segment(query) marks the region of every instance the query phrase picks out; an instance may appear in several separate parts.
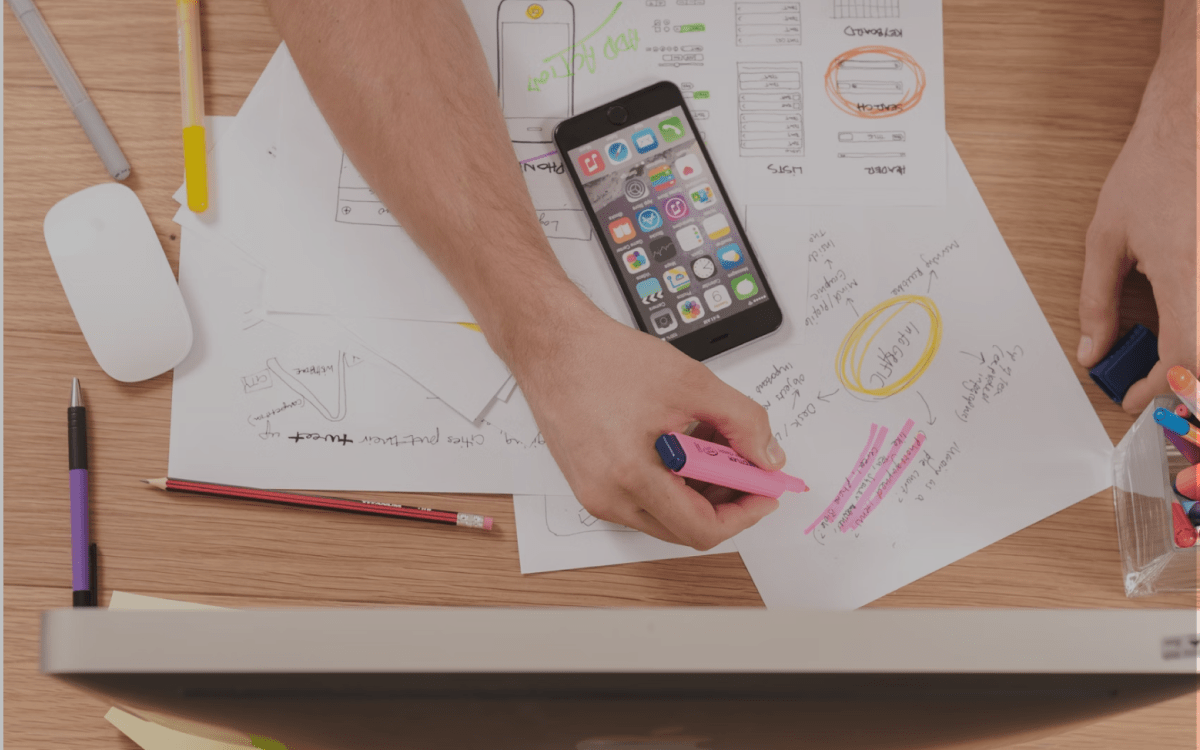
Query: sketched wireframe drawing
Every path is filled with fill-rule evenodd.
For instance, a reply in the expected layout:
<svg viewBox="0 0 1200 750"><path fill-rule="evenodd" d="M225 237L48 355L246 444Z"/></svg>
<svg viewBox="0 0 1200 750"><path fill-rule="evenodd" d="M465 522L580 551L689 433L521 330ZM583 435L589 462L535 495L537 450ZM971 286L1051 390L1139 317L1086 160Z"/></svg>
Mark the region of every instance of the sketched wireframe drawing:
<svg viewBox="0 0 1200 750"><path fill-rule="evenodd" d="M600 532L637 533L634 529L595 518L572 497L563 496L559 497L544 497L546 529L555 536L571 536L583 533Z"/></svg>
<svg viewBox="0 0 1200 750"><path fill-rule="evenodd" d="M864 119L878 119L896 116L907 112L919 104L926 88L926 74L920 64L909 54L893 47L870 45L851 49L835 57L827 68L824 79L826 95L843 112Z"/></svg>
<svg viewBox="0 0 1200 750"><path fill-rule="evenodd" d="M738 80L737 86L739 147L741 156L804 156L802 64L798 62L774 63L756 63L738 62L737 66Z"/></svg>
<svg viewBox="0 0 1200 750"><path fill-rule="evenodd" d="M399 227L399 225L388 209L369 186L343 152L339 177L337 206L335 221L343 223Z"/></svg>
<svg viewBox="0 0 1200 750"><path fill-rule="evenodd" d="M267 369L284 384L311 405L327 420L333 422L341 421L347 414L346 380L345 371L351 355L344 352L339 351L337 355L337 384L336 388L337 396L336 410L332 410L305 385L285 369L279 362L277 358L273 357L267 361Z"/></svg>
<svg viewBox="0 0 1200 750"><path fill-rule="evenodd" d="M906 132L902 130L894 131L838 131L838 141L842 143L893 143L906 141Z"/></svg>
<svg viewBox="0 0 1200 750"><path fill-rule="evenodd" d="M840 19L865 19L896 18L900 17L900 9L899 0L833 0L833 17Z"/></svg>
<svg viewBox="0 0 1200 750"><path fill-rule="evenodd" d="M535 4L522 0L501 0L497 8L497 86L511 141L515 143L550 143L556 125L573 114L574 82L575 11L570 0L543 0Z"/></svg>
<svg viewBox="0 0 1200 750"><path fill-rule="evenodd" d="M799 2L768 2L754 0L734 2L735 20L735 40L737 46L799 46L801 42L801 18Z"/></svg>

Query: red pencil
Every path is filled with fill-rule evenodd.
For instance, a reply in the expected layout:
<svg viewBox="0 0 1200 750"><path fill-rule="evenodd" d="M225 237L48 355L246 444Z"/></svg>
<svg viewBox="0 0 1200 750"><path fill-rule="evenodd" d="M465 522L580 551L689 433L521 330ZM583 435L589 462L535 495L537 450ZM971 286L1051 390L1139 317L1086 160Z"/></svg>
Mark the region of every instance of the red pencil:
<svg viewBox="0 0 1200 750"><path fill-rule="evenodd" d="M243 499L290 505L397 517L434 523L492 530L493 519L487 516L424 508L417 508L379 502L322 496L317 496L166 478L142 481L161 490Z"/></svg>

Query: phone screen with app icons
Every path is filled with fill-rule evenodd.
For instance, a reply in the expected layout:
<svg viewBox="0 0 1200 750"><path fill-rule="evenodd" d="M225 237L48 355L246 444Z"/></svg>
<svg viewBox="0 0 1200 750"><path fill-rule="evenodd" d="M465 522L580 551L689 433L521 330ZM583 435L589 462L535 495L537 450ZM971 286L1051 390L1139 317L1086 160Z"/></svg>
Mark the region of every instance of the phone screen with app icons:
<svg viewBox="0 0 1200 750"><path fill-rule="evenodd" d="M622 125L611 132L571 148L564 154L590 209L604 243L642 329L667 341L676 341L767 303L780 321L781 317L756 264L752 259L732 206L728 203L683 106L674 106L650 117ZM719 346L702 346L689 353L702 359L723 349Z"/></svg>

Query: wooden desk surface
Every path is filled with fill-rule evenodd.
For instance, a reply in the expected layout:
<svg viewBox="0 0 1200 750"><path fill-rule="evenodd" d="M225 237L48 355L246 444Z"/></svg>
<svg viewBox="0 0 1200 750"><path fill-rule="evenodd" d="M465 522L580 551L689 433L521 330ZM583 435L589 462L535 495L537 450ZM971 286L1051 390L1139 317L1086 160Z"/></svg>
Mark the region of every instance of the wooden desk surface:
<svg viewBox="0 0 1200 750"><path fill-rule="evenodd" d="M102 587L223 605L762 605L737 554L521 577L510 503L502 499L429 496L421 504L482 510L498 518L499 531L484 538L339 514L287 513L268 507L192 498L182 503L142 487L136 480L165 473L172 375L128 386L108 379L92 359L57 281L41 233L42 217L58 199L108 178L18 24L6 12L4 39L5 658L5 741L12 748L134 748L102 719L106 705L37 674L38 611L70 603L64 418L72 375L85 384L89 409L94 533L102 548ZM1076 313L1085 234L1101 184L1135 117L1143 87L1157 54L1163 0L944 0L948 129L1065 350L1073 353L1079 333ZM174 4L148 0L95 3L40 0L43 13L134 167L128 183L147 209L174 268L179 245L171 195L182 180ZM1106 491L884 598L871 606L1195 607L1195 596L1182 595L1130 601L1123 595L1111 496ZM280 40L262 4L242 0L204 0L206 106L209 114L234 115ZM1023 748L1190 748L1196 740L1196 701L1187 697L1048 737L1005 745ZM1148 285L1136 273L1128 287L1124 325L1155 318ZM1075 369L1115 442L1132 422Z"/></svg>

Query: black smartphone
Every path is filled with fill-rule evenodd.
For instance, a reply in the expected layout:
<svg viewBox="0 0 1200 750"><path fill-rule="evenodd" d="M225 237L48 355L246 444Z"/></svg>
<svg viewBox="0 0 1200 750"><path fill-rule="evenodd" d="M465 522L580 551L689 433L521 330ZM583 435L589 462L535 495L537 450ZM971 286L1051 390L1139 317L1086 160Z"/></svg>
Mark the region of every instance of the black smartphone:
<svg viewBox="0 0 1200 750"><path fill-rule="evenodd" d="M778 330L783 316L677 86L663 81L561 122L554 131L555 142L581 197L639 328L672 344L701 362Z"/></svg>

